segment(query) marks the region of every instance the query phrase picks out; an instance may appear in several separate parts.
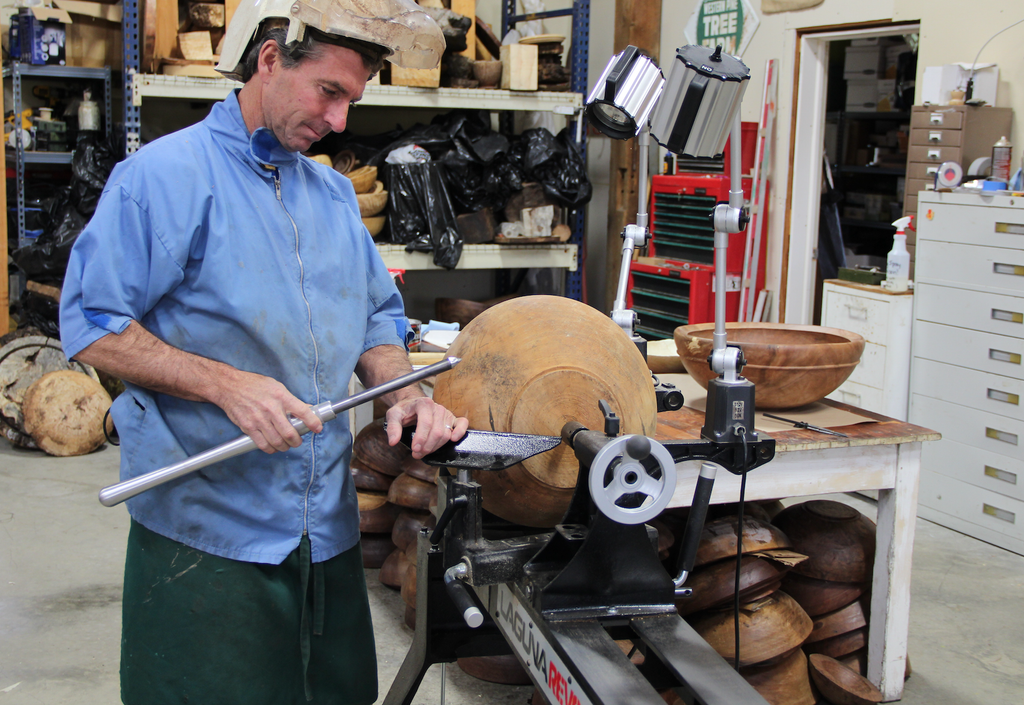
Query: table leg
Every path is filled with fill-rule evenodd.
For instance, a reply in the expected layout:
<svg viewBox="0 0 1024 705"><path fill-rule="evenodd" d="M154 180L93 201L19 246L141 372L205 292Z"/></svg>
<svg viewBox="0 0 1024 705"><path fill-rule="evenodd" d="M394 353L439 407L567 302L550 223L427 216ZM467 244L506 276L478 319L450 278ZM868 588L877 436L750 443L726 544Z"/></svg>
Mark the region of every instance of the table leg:
<svg viewBox="0 0 1024 705"><path fill-rule="evenodd" d="M886 702L900 699L902 695L907 653L912 559L921 458L921 442L898 444L895 485L892 489L880 490L878 496L877 544L873 575L868 660L868 679L879 687Z"/></svg>

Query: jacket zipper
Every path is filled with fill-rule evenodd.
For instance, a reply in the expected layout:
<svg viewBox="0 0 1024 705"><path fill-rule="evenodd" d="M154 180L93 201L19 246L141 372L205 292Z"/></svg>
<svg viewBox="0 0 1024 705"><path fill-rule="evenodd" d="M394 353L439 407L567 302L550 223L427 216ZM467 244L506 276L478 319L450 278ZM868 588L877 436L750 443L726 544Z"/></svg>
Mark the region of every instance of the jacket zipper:
<svg viewBox="0 0 1024 705"><path fill-rule="evenodd" d="M300 243L297 225L284 204L281 191L281 178L279 169L273 167L272 172L276 196L284 212L292 226L295 244L295 254L299 267L299 283L300 291L307 310L308 329L314 352L314 386L316 397L315 403L320 404L320 393L318 381L319 351L312 327L312 316L311 307L304 290L304 267L299 248ZM304 495L303 506L303 535L308 534L309 497L316 473L316 455L313 449L313 439L310 438L312 459L311 469Z"/></svg>

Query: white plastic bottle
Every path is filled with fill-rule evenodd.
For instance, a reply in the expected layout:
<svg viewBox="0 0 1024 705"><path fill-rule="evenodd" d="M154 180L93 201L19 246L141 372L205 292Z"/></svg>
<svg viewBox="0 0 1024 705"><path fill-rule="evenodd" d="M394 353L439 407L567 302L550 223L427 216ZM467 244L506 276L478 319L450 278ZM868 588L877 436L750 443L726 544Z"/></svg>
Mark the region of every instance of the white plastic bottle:
<svg viewBox="0 0 1024 705"><path fill-rule="evenodd" d="M883 283L883 287L892 292L903 292L908 290L909 285L910 256L906 246L906 234L905 229L912 223L913 216L908 216L899 219L892 223L897 229L894 238L893 249L888 253L886 279Z"/></svg>

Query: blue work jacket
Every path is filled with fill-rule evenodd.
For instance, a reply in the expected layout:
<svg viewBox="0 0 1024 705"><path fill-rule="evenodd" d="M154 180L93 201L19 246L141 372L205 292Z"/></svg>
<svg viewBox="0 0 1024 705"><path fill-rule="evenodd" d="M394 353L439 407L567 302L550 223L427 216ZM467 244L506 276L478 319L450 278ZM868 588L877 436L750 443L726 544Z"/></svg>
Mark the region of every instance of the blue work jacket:
<svg viewBox="0 0 1024 705"><path fill-rule="evenodd" d="M283 148L269 130L260 128L250 135L244 123L236 94L232 94L199 123L149 144L114 168L94 215L73 248L61 297L61 334L69 359L102 336L121 333L133 319L171 346L281 381L296 397L313 404L342 399L360 354L378 345L404 345L408 329L401 297L361 221L352 182L329 168ZM151 530L206 552L243 561L280 564L308 531L314 561L325 561L359 542L357 500L349 469L351 437L346 413L318 433L305 436L301 447L270 455L256 451L219 463L146 492L127 502L131 516ZM170 465L242 434L217 405L188 401L128 384L111 409L121 439L121 480Z"/></svg>

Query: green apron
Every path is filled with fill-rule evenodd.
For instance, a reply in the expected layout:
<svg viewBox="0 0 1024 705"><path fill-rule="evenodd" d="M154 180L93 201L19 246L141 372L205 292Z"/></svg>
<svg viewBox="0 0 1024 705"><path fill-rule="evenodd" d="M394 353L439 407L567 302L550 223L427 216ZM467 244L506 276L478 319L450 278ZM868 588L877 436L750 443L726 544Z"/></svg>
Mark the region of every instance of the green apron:
<svg viewBox="0 0 1024 705"><path fill-rule="evenodd" d="M121 698L126 705L301 705L306 703L355 705L374 703L377 693L375 646L359 545L324 563L311 564L308 536L280 565L241 562L214 556L156 534L132 520L128 543L123 600L121 672Z"/></svg>

